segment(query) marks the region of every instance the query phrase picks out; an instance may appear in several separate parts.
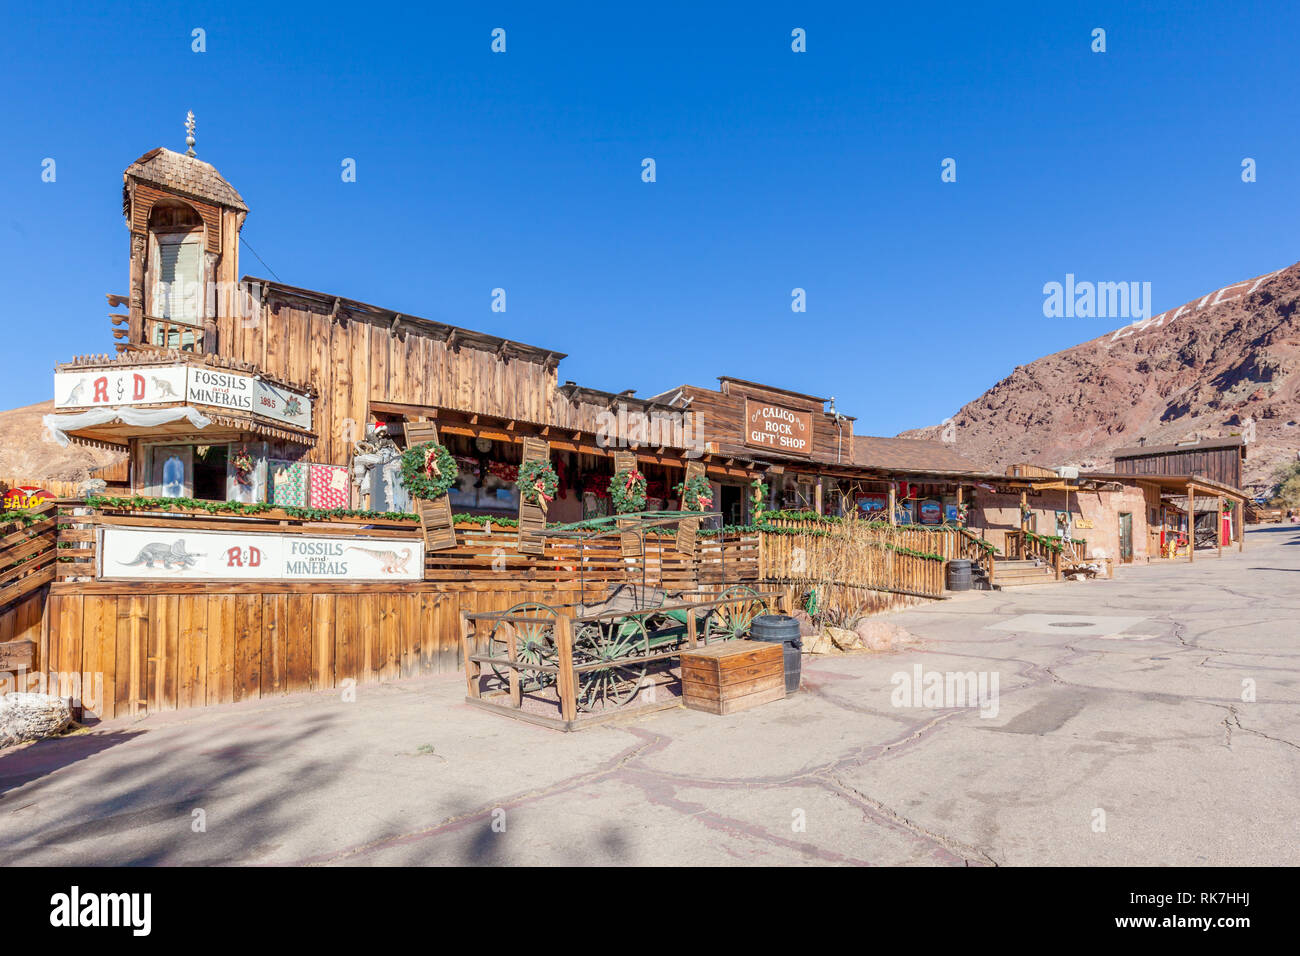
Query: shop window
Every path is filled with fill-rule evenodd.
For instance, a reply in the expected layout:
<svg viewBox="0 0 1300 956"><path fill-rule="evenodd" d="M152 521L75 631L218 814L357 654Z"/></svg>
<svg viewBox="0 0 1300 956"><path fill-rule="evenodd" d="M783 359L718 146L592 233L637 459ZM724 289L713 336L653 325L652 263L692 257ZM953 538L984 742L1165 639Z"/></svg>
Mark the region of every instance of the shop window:
<svg viewBox="0 0 1300 956"><path fill-rule="evenodd" d="M193 498L193 447L188 445L175 445L173 446L156 446L151 449L149 471L149 491L153 496L168 498Z"/></svg>
<svg viewBox="0 0 1300 956"><path fill-rule="evenodd" d="M266 470L265 443L257 442L231 444L193 445L157 445L150 448L148 494L161 497L256 503L266 501Z"/></svg>
<svg viewBox="0 0 1300 956"><path fill-rule="evenodd" d="M228 456L228 446L222 445L198 446L194 449L194 463L193 476L194 492L192 497L201 500L227 501L226 487Z"/></svg>

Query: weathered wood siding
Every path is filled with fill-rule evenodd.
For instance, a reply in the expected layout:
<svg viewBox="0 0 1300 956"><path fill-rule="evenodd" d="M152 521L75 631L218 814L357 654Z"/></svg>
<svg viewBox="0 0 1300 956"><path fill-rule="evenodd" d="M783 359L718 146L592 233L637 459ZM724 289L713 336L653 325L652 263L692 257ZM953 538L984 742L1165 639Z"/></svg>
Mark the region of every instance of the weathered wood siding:
<svg viewBox="0 0 1300 956"><path fill-rule="evenodd" d="M456 346L409 323L396 331L368 317L332 316L329 310L271 298L255 324L226 318L219 329L220 353L258 365L267 375L315 388L313 427L319 439L305 460L335 464L349 461L353 442L363 437L370 401L453 409L538 423L570 425L569 401L555 391L556 368L515 356L498 355L483 348Z"/></svg>
<svg viewBox="0 0 1300 956"><path fill-rule="evenodd" d="M1119 474L1146 475L1167 475L1184 476L1197 475L1233 488L1240 488L1242 480L1241 448L1236 446L1217 448L1190 448L1115 459L1115 472Z"/></svg>

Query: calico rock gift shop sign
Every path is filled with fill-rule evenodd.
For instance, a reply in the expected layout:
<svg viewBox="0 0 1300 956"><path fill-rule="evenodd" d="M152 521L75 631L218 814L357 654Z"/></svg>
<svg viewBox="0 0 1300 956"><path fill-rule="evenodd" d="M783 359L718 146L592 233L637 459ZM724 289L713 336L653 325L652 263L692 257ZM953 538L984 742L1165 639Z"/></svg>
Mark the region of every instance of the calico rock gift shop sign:
<svg viewBox="0 0 1300 956"><path fill-rule="evenodd" d="M365 581L418 581L423 579L424 547L420 538L376 538L287 534L196 531L174 528L105 527L100 536L99 571L100 579L184 580Z"/></svg>
<svg viewBox="0 0 1300 956"><path fill-rule="evenodd" d="M813 429L811 413L792 409L747 398L745 404L745 429L744 442L747 446L789 454L811 456Z"/></svg>

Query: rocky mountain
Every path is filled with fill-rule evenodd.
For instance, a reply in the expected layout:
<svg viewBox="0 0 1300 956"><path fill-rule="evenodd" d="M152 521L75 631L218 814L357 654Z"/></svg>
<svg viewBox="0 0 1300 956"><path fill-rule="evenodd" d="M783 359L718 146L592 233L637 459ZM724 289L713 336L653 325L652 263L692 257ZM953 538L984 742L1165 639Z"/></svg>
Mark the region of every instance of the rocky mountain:
<svg viewBox="0 0 1300 956"><path fill-rule="evenodd" d="M0 412L0 480L57 480L75 482L85 479L96 469L121 461L126 456L111 450L74 445L61 447L53 442L43 440L42 417L54 411L53 400Z"/></svg>
<svg viewBox="0 0 1300 956"><path fill-rule="evenodd" d="M1197 438L1244 435L1248 443L1245 478L1249 489L1261 491L1279 463L1295 460L1300 446L1300 264L1211 291L1192 302L1019 367L978 398L962 407L948 423L904 432L900 437L955 439L957 453L997 470L1018 462L1106 469L1113 465L1113 450L1140 443L1167 444Z"/></svg>

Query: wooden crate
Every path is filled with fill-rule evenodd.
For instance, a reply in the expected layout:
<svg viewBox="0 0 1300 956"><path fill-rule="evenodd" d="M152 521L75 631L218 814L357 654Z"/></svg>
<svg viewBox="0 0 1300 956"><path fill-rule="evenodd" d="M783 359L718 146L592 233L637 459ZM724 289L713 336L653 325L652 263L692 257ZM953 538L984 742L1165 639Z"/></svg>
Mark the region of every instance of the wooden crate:
<svg viewBox="0 0 1300 956"><path fill-rule="evenodd" d="M784 658L784 644L741 640L722 643L683 652L681 658L683 702L689 708L716 714L729 714L785 697Z"/></svg>

